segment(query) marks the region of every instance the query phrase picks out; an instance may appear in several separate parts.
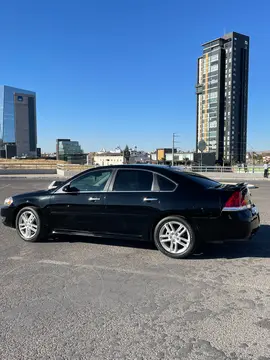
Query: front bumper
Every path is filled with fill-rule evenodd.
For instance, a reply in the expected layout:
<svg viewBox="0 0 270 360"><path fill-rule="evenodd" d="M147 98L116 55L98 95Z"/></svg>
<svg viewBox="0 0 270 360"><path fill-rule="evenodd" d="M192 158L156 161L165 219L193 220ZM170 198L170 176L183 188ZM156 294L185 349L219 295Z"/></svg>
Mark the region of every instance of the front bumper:
<svg viewBox="0 0 270 360"><path fill-rule="evenodd" d="M4 206L0 208L0 214L2 219L2 223L6 226L10 227L14 227L15 225L15 207L11 206Z"/></svg>

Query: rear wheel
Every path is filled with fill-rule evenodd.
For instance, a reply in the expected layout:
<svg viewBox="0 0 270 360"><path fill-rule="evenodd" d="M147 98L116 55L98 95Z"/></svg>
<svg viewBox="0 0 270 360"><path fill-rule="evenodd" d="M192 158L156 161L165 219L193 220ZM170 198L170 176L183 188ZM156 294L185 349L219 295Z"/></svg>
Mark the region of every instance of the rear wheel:
<svg viewBox="0 0 270 360"><path fill-rule="evenodd" d="M195 235L193 230L187 221L182 218L178 216L170 216L161 220L157 225L154 231L154 241L157 247L161 252L170 257L178 259L182 258L186 258L194 252L196 243L195 239Z"/></svg>
<svg viewBox="0 0 270 360"><path fill-rule="evenodd" d="M28 242L33 242L41 240L42 234L42 227L40 215L38 213L36 208L32 207L25 207L20 210L17 215L16 220L16 228L17 232L21 239Z"/></svg>

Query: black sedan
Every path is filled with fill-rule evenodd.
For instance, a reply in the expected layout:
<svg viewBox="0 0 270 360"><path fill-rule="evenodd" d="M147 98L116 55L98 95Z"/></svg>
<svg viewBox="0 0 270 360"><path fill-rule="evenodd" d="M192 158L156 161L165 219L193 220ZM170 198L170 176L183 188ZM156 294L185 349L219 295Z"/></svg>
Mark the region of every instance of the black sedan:
<svg viewBox="0 0 270 360"><path fill-rule="evenodd" d="M56 182L50 189L17 195L6 199L4 205L1 209L1 214L4 224L17 229L18 234L23 240L33 242L53 234L76 235L82 235L106 238L118 238L144 240L153 240L160 251L173 258L183 258L193 253L196 247L202 240L207 242L249 239L260 226L259 214L251 199L249 191L245 184L225 185L194 173L183 172L171 167L148 165L123 165L94 168L83 172L64 182Z"/></svg>

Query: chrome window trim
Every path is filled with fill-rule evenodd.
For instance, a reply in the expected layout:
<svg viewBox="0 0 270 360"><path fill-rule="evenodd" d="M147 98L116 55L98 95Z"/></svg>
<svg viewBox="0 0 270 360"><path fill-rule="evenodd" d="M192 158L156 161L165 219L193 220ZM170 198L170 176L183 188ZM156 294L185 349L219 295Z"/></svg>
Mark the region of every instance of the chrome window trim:
<svg viewBox="0 0 270 360"><path fill-rule="evenodd" d="M117 168L112 176L110 184L107 191L111 193L147 193L151 192L156 193L171 193L175 192L179 185L179 184L174 181L166 176L157 172L148 169L144 169L138 168L139 169L133 168ZM151 190L135 191L137 190L131 191L114 191L113 188L115 180L117 173L119 170L124 171L135 171L133 170L140 171L144 171L151 172L153 176L153 178ZM168 180L169 181L175 184L175 186L174 190L160 190L159 188L157 176L161 176Z"/></svg>

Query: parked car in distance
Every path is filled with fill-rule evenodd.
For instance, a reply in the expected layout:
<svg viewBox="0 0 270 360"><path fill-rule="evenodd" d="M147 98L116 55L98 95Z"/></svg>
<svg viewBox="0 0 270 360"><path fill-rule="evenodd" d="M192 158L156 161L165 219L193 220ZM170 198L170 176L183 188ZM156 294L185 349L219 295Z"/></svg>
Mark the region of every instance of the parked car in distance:
<svg viewBox="0 0 270 360"><path fill-rule="evenodd" d="M258 211L252 201L249 190L244 183L235 185L223 185L218 182L194 173L182 172L168 166L148 165L133 165L107 166L87 170L64 182L58 182L51 184L50 189L21 194L7 198L1 210L1 216L5 225L17 229L18 234L23 240L32 242L40 240L52 234L75 235L82 235L109 238L147 240L153 241L158 249L167 256L174 258L185 258L194 252L198 244L202 241L206 242L249 239L258 229L260 225L260 219Z"/></svg>

